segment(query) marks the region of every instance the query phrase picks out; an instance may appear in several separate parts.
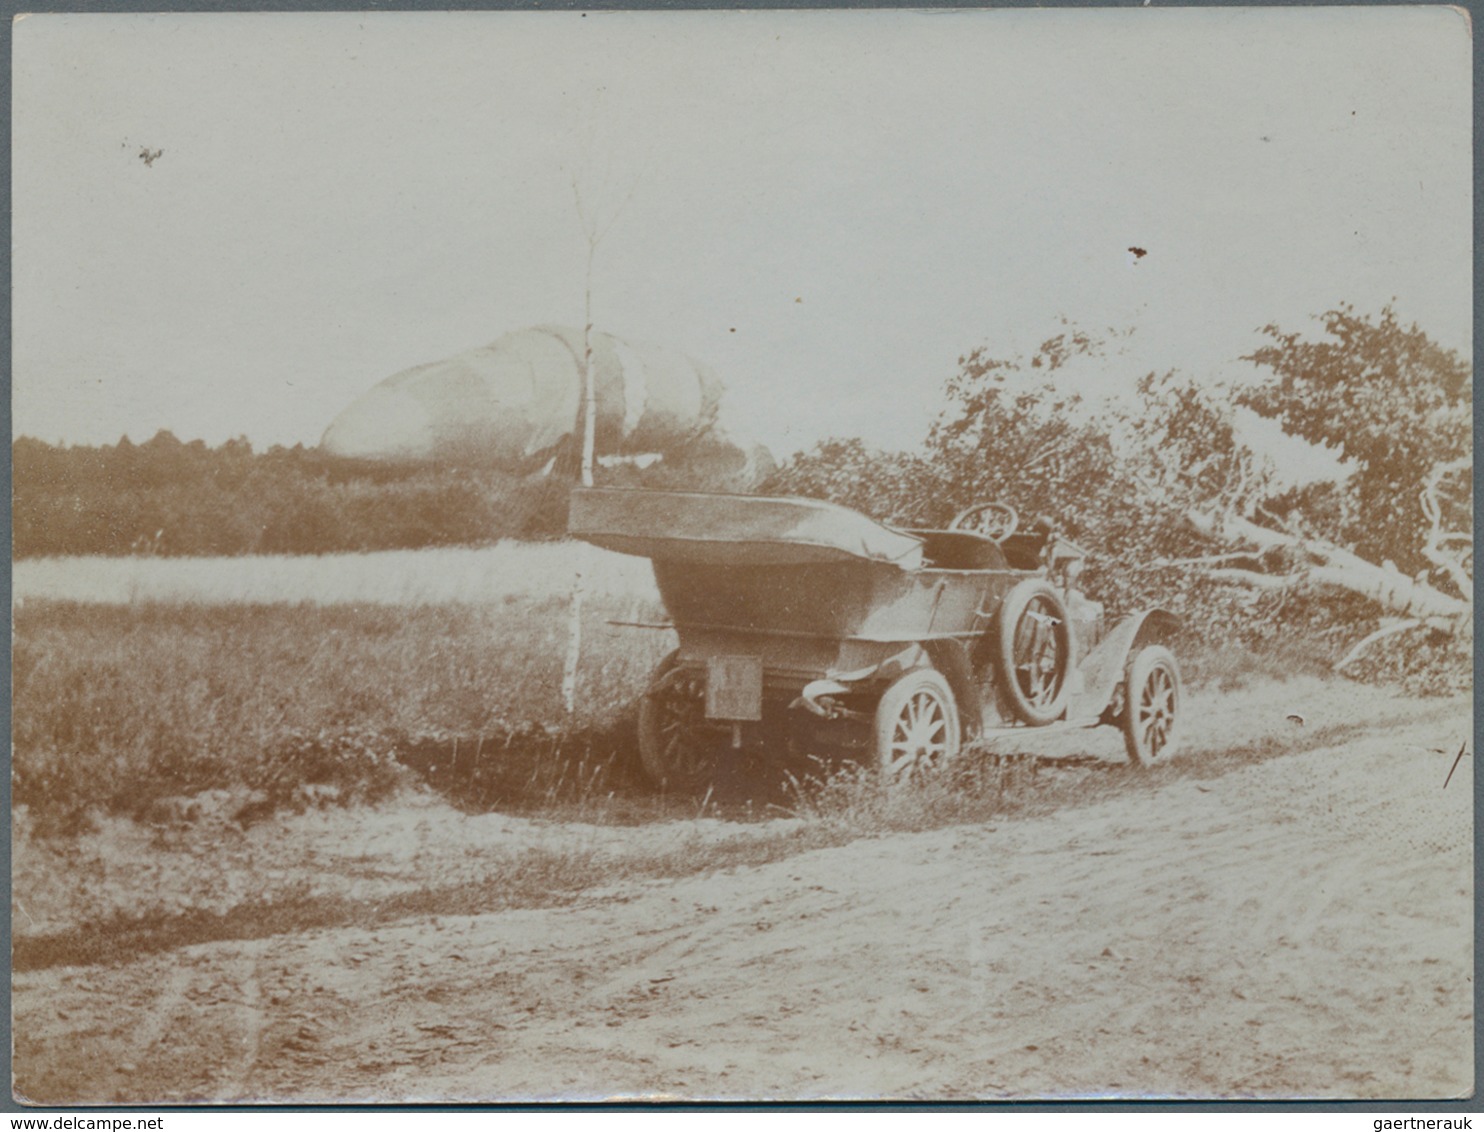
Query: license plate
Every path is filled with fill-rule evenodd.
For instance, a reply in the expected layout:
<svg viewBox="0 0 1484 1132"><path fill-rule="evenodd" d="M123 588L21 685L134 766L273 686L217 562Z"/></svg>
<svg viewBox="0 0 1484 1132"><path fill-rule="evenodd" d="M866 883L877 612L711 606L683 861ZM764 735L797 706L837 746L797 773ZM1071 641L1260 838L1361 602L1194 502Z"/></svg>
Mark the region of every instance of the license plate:
<svg viewBox="0 0 1484 1132"><path fill-rule="evenodd" d="M762 717L763 668L761 658L752 656L721 656L708 658L706 702L706 718L739 721L759 721Z"/></svg>

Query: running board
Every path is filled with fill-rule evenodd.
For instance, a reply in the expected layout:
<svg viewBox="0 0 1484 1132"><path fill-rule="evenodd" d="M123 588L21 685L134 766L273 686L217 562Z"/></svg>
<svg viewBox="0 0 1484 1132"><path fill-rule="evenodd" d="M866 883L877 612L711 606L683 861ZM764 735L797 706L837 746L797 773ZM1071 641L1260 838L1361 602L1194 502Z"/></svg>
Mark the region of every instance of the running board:
<svg viewBox="0 0 1484 1132"><path fill-rule="evenodd" d="M1033 726L1022 724L1015 724L992 728L984 728L977 737L981 742L998 737L1013 735L1020 737L1065 734L1069 732L1089 729L1099 726L1102 716L1089 716L1073 720L1066 720L1042 726Z"/></svg>

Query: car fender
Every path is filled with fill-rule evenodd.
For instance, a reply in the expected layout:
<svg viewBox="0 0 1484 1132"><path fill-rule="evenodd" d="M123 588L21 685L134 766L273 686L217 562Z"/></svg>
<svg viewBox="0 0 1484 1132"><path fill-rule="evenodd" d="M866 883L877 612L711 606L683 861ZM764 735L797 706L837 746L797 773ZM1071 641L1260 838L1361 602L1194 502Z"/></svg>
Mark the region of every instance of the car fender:
<svg viewBox="0 0 1484 1132"><path fill-rule="evenodd" d="M935 638L912 644L877 664L847 672L831 671L822 679L811 681L790 706L804 708L825 718L853 713L821 705L821 698L847 694L866 683L889 683L916 669L930 667L941 673L953 692L968 736L980 731L982 712L981 695L973 677L972 668L964 642L950 638Z"/></svg>
<svg viewBox="0 0 1484 1132"><path fill-rule="evenodd" d="M946 679L957 701L964 738L973 738L982 731L983 707L981 691L974 677L967 648L964 641L948 638L924 641L923 648L934 666Z"/></svg>
<svg viewBox="0 0 1484 1132"><path fill-rule="evenodd" d="M1083 658L1078 667L1082 677L1082 691L1075 697L1068 714L1071 719L1084 719L1101 716L1112 700L1115 691L1123 677L1129 658L1134 652L1148 644L1165 642L1179 629L1179 617L1166 609L1152 608L1132 615L1120 621Z"/></svg>
<svg viewBox="0 0 1484 1132"><path fill-rule="evenodd" d="M803 708L825 718L833 718L858 714L822 703L822 699L850 693L860 685L875 682L889 682L914 669L925 665L930 659L922 645L914 642L878 663L850 671L830 670L823 678L812 681L805 686L798 697L790 704L790 708Z"/></svg>

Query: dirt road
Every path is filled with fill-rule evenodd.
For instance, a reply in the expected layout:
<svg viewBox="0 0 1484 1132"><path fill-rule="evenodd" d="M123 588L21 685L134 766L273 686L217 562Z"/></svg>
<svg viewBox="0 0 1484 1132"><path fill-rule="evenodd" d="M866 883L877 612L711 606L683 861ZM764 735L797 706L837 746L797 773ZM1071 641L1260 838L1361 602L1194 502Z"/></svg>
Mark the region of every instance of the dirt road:
<svg viewBox="0 0 1484 1132"><path fill-rule="evenodd" d="M650 1097L714 1098L1171 1096L1218 1097L1456 1097L1472 1091L1472 757L1443 786L1461 737L1472 733L1466 704L1451 702L1436 717L1210 777L1182 775L1033 818L852 842L751 869L620 886L565 907L455 916L198 945L109 966L52 967L14 977L17 1089L35 1101L301 1100L312 1101Z"/></svg>

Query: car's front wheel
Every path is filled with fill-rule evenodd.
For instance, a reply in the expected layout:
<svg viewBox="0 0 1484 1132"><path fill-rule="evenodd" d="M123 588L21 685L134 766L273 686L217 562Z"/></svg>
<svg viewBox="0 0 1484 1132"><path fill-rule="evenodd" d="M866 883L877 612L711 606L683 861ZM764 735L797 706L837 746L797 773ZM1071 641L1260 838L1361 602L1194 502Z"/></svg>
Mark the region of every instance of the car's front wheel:
<svg viewBox="0 0 1484 1132"><path fill-rule="evenodd" d="M1127 670L1125 704L1121 722L1126 747L1131 763L1141 768L1166 761L1176 750L1179 736L1182 690L1178 667L1173 654L1164 646L1149 646L1138 651L1130 661Z"/></svg>

